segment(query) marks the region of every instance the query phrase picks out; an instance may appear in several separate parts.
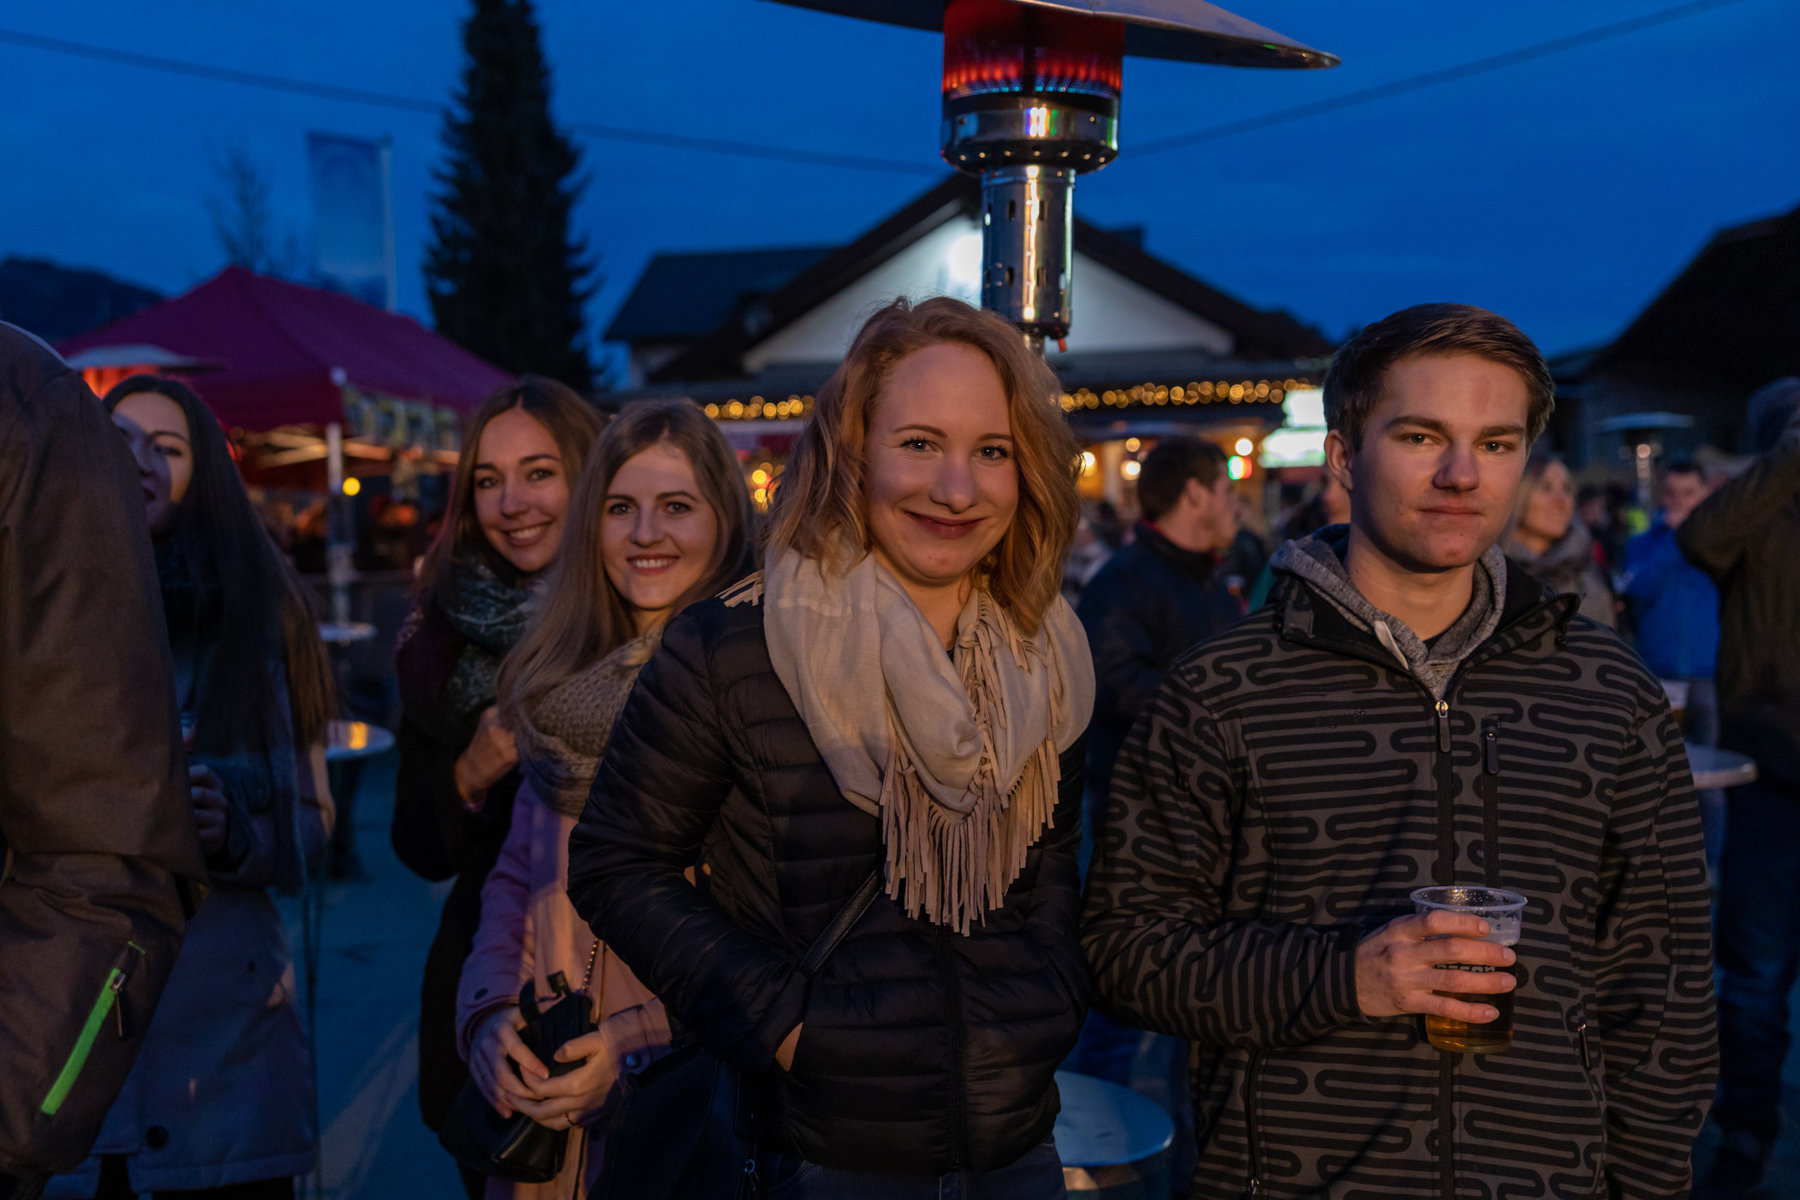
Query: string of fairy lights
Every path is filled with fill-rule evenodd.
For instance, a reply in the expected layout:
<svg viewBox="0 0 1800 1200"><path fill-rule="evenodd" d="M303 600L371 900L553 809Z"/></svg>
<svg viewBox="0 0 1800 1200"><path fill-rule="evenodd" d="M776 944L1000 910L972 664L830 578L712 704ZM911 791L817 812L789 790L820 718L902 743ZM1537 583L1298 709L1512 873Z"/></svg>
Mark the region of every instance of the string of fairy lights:
<svg viewBox="0 0 1800 1200"><path fill-rule="evenodd" d="M1210 405L1279 404L1289 392L1317 386L1307 377L1288 378L1193 381L1183 384L1146 383L1124 388L1094 390L1084 387L1061 393L1058 401L1063 411L1201 406ZM779 401L760 395L703 404L703 411L714 421L754 428L755 423L799 419L811 414L816 400L812 394L794 393ZM769 458L758 462L747 474L753 501L759 512L768 510L783 469L781 464ZM1235 482L1251 475L1254 442L1240 437L1232 447L1229 474ZM1136 479L1141 438L1123 438L1127 457L1120 466L1126 480ZM1099 463L1093 450L1083 450L1081 472L1084 479L1094 478Z"/></svg>
<svg viewBox="0 0 1800 1200"><path fill-rule="evenodd" d="M1062 393L1058 399L1063 412L1117 408L1259 403L1279 404L1288 392L1317 386L1311 379L1290 377L1281 379L1256 379L1193 381L1183 384L1145 383L1125 388L1095 390L1085 387ZM794 393L778 401L760 395L703 404L706 415L716 421L748 422L802 418L810 414L816 401L814 395Z"/></svg>

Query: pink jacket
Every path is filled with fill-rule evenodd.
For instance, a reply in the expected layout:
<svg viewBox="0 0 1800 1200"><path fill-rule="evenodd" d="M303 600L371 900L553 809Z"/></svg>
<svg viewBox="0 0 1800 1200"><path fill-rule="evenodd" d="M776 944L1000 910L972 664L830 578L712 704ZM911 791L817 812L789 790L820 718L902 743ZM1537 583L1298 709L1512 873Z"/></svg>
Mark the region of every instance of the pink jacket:
<svg viewBox="0 0 1800 1200"><path fill-rule="evenodd" d="M581 986L596 939L567 900L567 843L575 818L563 816L543 802L527 781L517 792L509 835L483 889L481 922L460 980L457 1017L458 1046L466 1060L482 1024L491 1014L515 1005L525 980L534 979L537 996L550 997L549 974L562 971L572 988ZM600 945L587 991L596 998L595 1016L610 1045L620 1077L636 1073L667 1051L671 1036L662 1005L613 953ZM514 1184L490 1179L487 1200L569 1200L587 1194L597 1176L610 1102L586 1122L587 1136L572 1143L561 1175L546 1184Z"/></svg>

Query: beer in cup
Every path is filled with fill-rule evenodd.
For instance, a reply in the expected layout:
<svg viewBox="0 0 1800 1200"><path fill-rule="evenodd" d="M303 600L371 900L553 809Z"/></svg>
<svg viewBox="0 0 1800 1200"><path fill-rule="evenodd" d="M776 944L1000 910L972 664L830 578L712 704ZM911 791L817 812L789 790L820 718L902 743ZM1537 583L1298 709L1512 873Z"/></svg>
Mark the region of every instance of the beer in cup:
<svg viewBox="0 0 1800 1200"><path fill-rule="evenodd" d="M1436 909L1477 916L1488 922L1489 932L1484 940L1504 946L1516 946L1519 940L1526 897L1514 892L1474 885L1450 885L1419 888L1411 893L1416 912L1422 915ZM1436 1048L1449 1052L1491 1054L1509 1050L1513 1034L1514 992L1497 993L1440 993L1461 1001L1492 1006L1500 1013L1494 1021L1476 1024L1430 1014L1424 1015L1427 1040ZM1487 974L1509 968L1441 962L1438 967Z"/></svg>

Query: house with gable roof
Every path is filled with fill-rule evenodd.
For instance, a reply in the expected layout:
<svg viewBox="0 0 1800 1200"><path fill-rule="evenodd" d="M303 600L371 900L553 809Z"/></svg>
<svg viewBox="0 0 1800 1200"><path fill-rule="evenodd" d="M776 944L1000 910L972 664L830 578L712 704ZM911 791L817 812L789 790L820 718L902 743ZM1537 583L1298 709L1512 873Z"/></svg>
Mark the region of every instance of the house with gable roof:
<svg viewBox="0 0 1800 1200"><path fill-rule="evenodd" d="M981 272L980 189L976 179L953 174L845 245L660 254L650 262L612 322L605 337L629 346L628 378L618 402L661 396L688 396L718 421L747 464L773 475L823 383L870 312L898 296L952 295L978 304ZM1064 387L1058 400L1090 450L1082 483L1085 494L1119 500L1129 492L1134 460L1158 437L1190 432L1217 439L1233 453L1246 438L1255 447L1281 423L1286 394L1318 386L1333 343L1287 313L1257 309L1145 251L1136 231L1109 231L1077 218L1074 227L1075 272L1072 331L1066 342L1049 350L1048 360Z"/></svg>

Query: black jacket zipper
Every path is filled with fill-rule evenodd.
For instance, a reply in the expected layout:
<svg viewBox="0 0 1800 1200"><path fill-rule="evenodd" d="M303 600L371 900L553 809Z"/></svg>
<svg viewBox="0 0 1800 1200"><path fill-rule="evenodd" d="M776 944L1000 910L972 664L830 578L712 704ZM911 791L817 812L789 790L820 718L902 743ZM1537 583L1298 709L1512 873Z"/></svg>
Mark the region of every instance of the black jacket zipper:
<svg viewBox="0 0 1800 1200"><path fill-rule="evenodd" d="M966 1101L963 1077L963 1046L965 1031L959 980L956 968L946 947L947 930L940 926L936 928L937 950L945 981L950 1007L950 1040L951 1058L949 1079L951 1095L951 1155L946 1173L961 1170L965 1158L966 1118L965 1109Z"/></svg>
<svg viewBox="0 0 1800 1200"><path fill-rule="evenodd" d="M1242 1200L1255 1200L1260 1196L1262 1187L1262 1168L1255 1099L1255 1088L1264 1054L1258 1050L1251 1055L1246 1068L1244 1087L1244 1105L1247 1149L1249 1162L1249 1177L1242 1193Z"/></svg>

